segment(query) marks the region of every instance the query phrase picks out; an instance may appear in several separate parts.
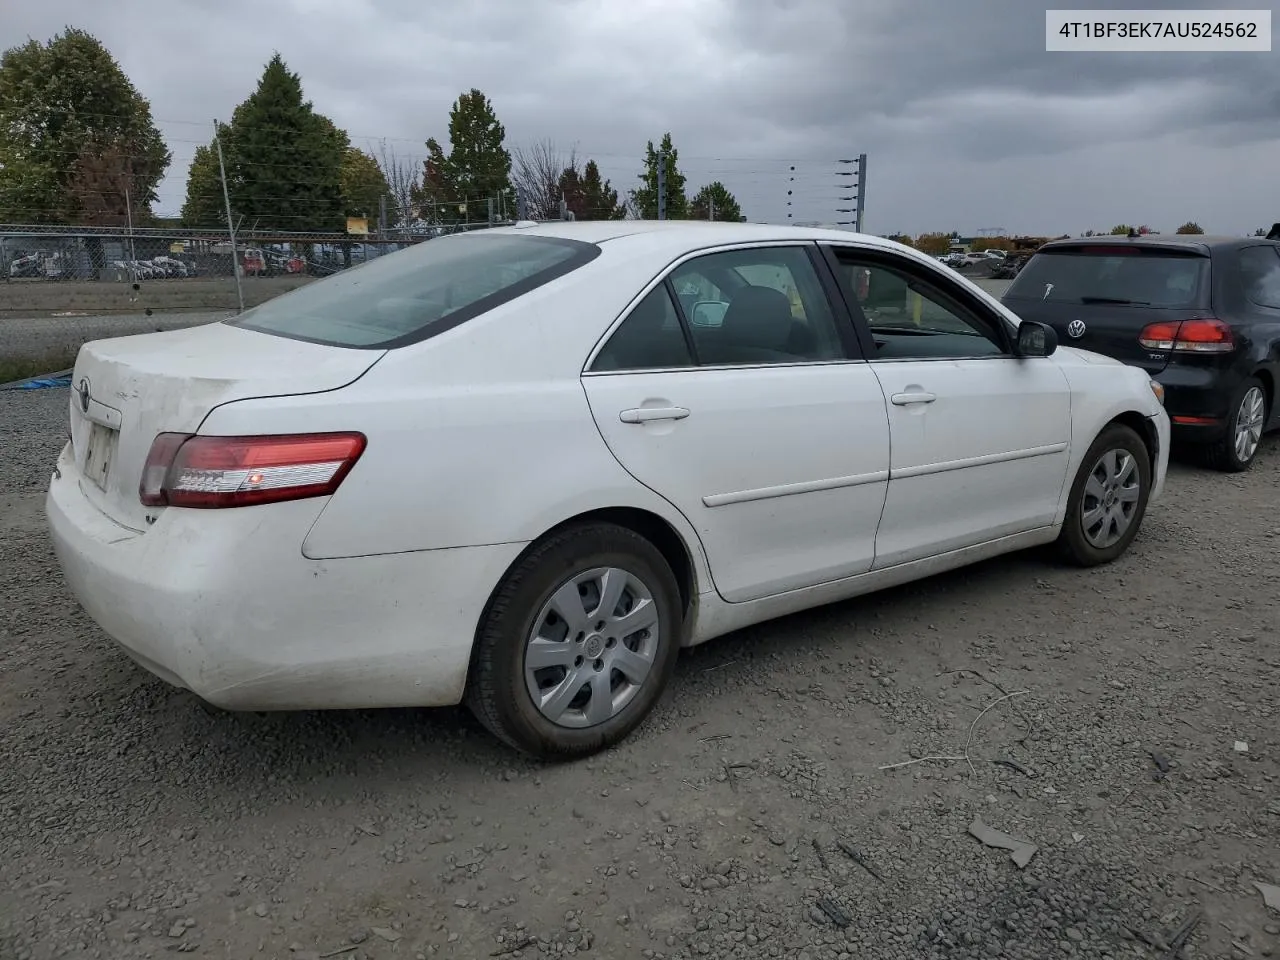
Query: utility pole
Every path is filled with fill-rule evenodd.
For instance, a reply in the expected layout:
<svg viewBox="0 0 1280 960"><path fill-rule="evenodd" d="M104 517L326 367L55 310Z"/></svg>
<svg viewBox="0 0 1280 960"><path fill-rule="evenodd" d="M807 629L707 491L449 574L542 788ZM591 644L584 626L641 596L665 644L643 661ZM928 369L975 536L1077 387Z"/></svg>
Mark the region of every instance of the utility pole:
<svg viewBox="0 0 1280 960"><path fill-rule="evenodd" d="M494 199L492 195L487 198L487 224L490 228L494 226Z"/></svg>
<svg viewBox="0 0 1280 960"><path fill-rule="evenodd" d="M516 190L517 216L517 220L524 221L528 219L527 200L524 187L517 185Z"/></svg>
<svg viewBox="0 0 1280 960"><path fill-rule="evenodd" d="M127 184L124 189L125 194L126 206L127 227L130 253L130 260L136 260L136 253L133 234L133 227L130 190Z"/></svg>
<svg viewBox="0 0 1280 960"><path fill-rule="evenodd" d="M666 153L661 151L658 155L657 182L657 220L666 220Z"/></svg>
<svg viewBox="0 0 1280 960"><path fill-rule="evenodd" d="M861 153L858 158L858 173L857 182L858 186L855 219L855 230L860 233L863 231L863 224L865 200L866 171L867 153Z"/></svg>
<svg viewBox="0 0 1280 960"><path fill-rule="evenodd" d="M853 225L856 232L862 232L865 203L865 185L867 154L862 153L855 159L843 159L838 162L842 164L856 165L854 170L841 170L836 175L840 177L856 177L854 186L856 190L854 194L837 198L843 201L853 201L855 206L847 208L836 208L837 213L854 214L854 219L847 221L836 221L840 225ZM842 183L840 188L846 190L851 188L846 184Z"/></svg>
<svg viewBox="0 0 1280 960"><path fill-rule="evenodd" d="M214 119L213 123L220 170L220 176L225 207L231 248L233 273L235 279L239 308L238 312L243 313L245 308L241 276L241 269L238 258L236 239L236 232L233 220L226 174L224 156L219 134L218 120Z"/></svg>
<svg viewBox="0 0 1280 960"><path fill-rule="evenodd" d="M378 231L380 239L386 239L387 231L387 197L383 194L379 199L379 229Z"/></svg>
<svg viewBox="0 0 1280 960"><path fill-rule="evenodd" d="M715 206L714 195L708 193L709 213L709 220L714 221L715 217Z"/></svg>

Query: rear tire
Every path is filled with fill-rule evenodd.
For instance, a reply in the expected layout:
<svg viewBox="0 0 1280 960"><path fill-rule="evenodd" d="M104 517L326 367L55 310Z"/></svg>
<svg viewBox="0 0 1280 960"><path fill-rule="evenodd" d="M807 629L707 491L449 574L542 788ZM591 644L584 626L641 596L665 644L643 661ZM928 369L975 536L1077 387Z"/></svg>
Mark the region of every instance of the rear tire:
<svg viewBox="0 0 1280 960"><path fill-rule="evenodd" d="M1087 451L1072 487L1058 547L1065 560L1079 566L1087 567L1111 562L1123 554L1138 533L1150 495L1152 471L1148 450L1136 432L1123 424L1111 424L1102 431Z"/></svg>
<svg viewBox="0 0 1280 960"><path fill-rule="evenodd" d="M569 760L588 756L623 740L646 718L666 687L677 660L683 626L678 583L659 549L634 531L609 523L595 523L563 529L537 544L506 575L492 597L478 631L466 695L466 704L485 727L506 744L542 760Z"/></svg>
<svg viewBox="0 0 1280 960"><path fill-rule="evenodd" d="M1224 436L1213 444L1206 446L1203 452L1205 464L1212 468L1224 472L1242 472L1248 469L1255 460L1269 412L1265 389L1257 378L1251 376L1241 384L1233 395Z"/></svg>

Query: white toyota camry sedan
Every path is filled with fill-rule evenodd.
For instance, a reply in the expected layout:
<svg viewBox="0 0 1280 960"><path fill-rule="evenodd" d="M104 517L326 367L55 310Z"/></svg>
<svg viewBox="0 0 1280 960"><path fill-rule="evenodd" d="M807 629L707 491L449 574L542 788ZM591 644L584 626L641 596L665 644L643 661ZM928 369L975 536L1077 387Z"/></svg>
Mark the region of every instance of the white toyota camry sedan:
<svg viewBox="0 0 1280 960"><path fill-rule="evenodd" d="M1170 432L1159 389L1141 370L1058 344L1051 329L1019 319L936 259L884 239L837 231L742 224L619 221L517 225L432 240L295 290L221 324L86 343L73 370L69 434L46 495L51 534L68 583L87 612L138 664L225 709L280 710L467 704L506 743L542 758L579 757L621 740L645 718L671 676L680 649L773 617L909 581L1005 552L1056 542L1067 561L1088 565L1111 561L1126 551L1165 480Z"/></svg>

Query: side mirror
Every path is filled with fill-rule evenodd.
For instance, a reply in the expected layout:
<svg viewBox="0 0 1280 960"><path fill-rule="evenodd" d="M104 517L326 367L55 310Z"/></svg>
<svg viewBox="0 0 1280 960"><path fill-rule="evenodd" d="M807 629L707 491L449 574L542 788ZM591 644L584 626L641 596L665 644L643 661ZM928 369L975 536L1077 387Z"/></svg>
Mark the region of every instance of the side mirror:
<svg viewBox="0 0 1280 960"><path fill-rule="evenodd" d="M1018 326L1016 344L1017 355L1021 357L1049 357L1055 352L1058 345L1058 339L1056 333L1051 327L1038 322L1025 320Z"/></svg>
<svg viewBox="0 0 1280 960"><path fill-rule="evenodd" d="M720 327L729 305L726 301L696 301L690 311L689 321L692 325L702 327Z"/></svg>

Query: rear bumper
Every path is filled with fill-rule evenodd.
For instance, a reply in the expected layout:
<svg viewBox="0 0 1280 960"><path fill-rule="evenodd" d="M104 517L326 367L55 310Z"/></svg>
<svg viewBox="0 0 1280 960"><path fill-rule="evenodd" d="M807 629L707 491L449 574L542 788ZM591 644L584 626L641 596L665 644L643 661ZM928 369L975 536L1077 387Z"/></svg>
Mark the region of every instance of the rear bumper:
<svg viewBox="0 0 1280 960"><path fill-rule="evenodd" d="M524 545L512 544L319 561L303 558L300 544L325 503L320 499L228 510L166 510L146 533L139 534L116 524L85 497L73 459L64 451L46 497L46 510L55 551L70 589L91 618L138 663L162 679L227 709L274 710L451 705L461 700L477 623L491 590Z"/></svg>
<svg viewBox="0 0 1280 960"><path fill-rule="evenodd" d="M1228 427L1228 407L1236 382L1229 369L1171 364L1153 378L1165 387L1165 407L1171 419L1172 437L1175 442L1200 443L1214 442L1224 435Z"/></svg>

